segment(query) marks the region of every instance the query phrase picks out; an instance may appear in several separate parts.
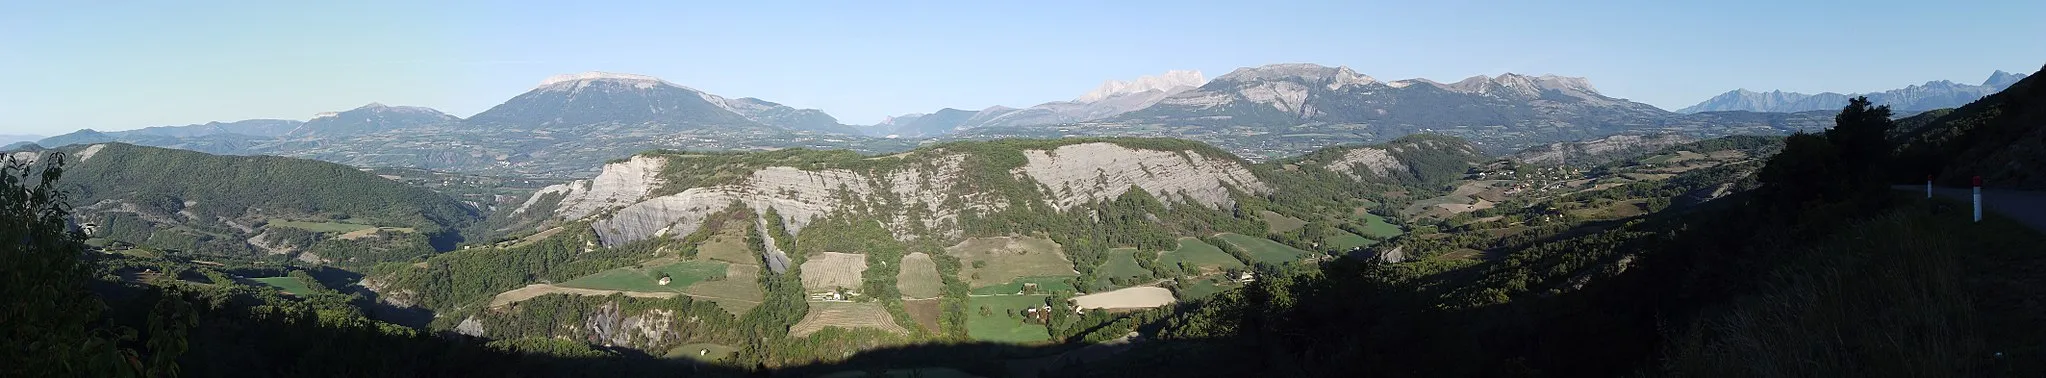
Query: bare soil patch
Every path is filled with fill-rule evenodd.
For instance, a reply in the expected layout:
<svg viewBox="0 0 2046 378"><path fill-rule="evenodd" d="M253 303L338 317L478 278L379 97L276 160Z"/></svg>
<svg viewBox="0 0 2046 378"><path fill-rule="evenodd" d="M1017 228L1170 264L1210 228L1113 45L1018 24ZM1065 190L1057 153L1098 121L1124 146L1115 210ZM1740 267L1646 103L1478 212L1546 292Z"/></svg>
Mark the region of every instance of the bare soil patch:
<svg viewBox="0 0 2046 378"><path fill-rule="evenodd" d="M1086 295L1072 298L1079 309L1115 309L1150 308L1168 305L1176 300L1169 289L1150 286L1138 286L1100 293Z"/></svg>
<svg viewBox="0 0 2046 378"><path fill-rule="evenodd" d="M834 252L825 252L820 255L811 257L801 265L803 287L810 291L828 291L842 288L858 290L862 283L863 272L868 268L866 255Z"/></svg>
<svg viewBox="0 0 2046 378"><path fill-rule="evenodd" d="M909 332L893 321L893 317L880 305L876 303L838 302L811 302L809 311L802 320L790 328L790 334L795 337L804 337L828 327L853 328L872 328L902 334Z"/></svg>
<svg viewBox="0 0 2046 378"><path fill-rule="evenodd" d="M939 320L941 312L940 299L921 299L919 300L904 300L903 304L906 311L915 322L925 330L931 332L940 332Z"/></svg>
<svg viewBox="0 0 2046 378"><path fill-rule="evenodd" d="M913 299L921 299L936 298L942 294L943 282L934 261L930 255L919 252L903 256L897 278L897 286L904 298Z"/></svg>
<svg viewBox="0 0 2046 378"><path fill-rule="evenodd" d="M985 238L970 238L946 250L948 254L959 257L964 266L959 273L974 288L1005 284L1022 277L1078 276L1072 262L1063 255L1058 244L1048 239L1031 237L989 237Z"/></svg>

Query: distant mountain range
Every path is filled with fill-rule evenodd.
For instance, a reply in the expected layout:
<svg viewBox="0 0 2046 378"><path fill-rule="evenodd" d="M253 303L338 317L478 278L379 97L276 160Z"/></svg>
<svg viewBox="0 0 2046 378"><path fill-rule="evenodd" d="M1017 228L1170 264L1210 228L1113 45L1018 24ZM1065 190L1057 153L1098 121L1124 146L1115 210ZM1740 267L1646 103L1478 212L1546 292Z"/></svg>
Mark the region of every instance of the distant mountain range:
<svg viewBox="0 0 2046 378"><path fill-rule="evenodd" d="M1207 125L1274 125L1287 126L1312 123L1403 125L1430 128L1470 125L1497 125L1569 123L1576 124L1601 123L1634 118L1660 116L1664 112L1652 106L1600 95L1586 79L1548 75L1536 77L1509 73L1493 77L1476 76L1449 85L1423 79L1382 82L1344 67L1330 67L1308 64L1281 64L1239 69L1198 88L1166 97L1153 106L1110 119L1122 122Z"/></svg>
<svg viewBox="0 0 2046 378"><path fill-rule="evenodd" d="M1059 124L1101 119L1148 107L1165 97L1196 88L1207 81L1200 71L1174 70L1155 76L1143 76L1131 81L1109 80L1096 89L1069 101L1053 101L1022 109L997 106L975 111L946 108L933 113L916 113L892 117L868 129L870 136L892 135L900 137L929 137L978 128Z"/></svg>
<svg viewBox="0 0 2046 378"><path fill-rule="evenodd" d="M37 140L42 147L111 142L187 149L218 154L292 156L367 167L406 167L468 173L567 178L587 175L608 159L654 149L732 151L790 148L847 149L870 153L906 150L930 141L1079 136L1169 137L1205 141L1254 161L1297 155L1331 145L1384 142L1419 132L1463 137L1487 153L1501 154L1543 144L1621 134L1679 133L1700 138L1734 134L1766 134L1823 129L1831 122L1825 109L1808 113L1721 111L1681 114L1602 94L1585 78L1510 73L1470 77L1450 84L1421 78L1385 82L1342 66L1291 63L1240 68L1211 81L1198 71L1172 71L1125 81L1111 80L1070 100L1053 101L1023 108L998 106L977 110L948 109L891 117L875 125L846 125L821 110L796 108L752 97L733 98L707 93L650 76L600 72L556 75L488 110L462 119L430 108L371 104L349 110L318 114L308 120L252 120L110 132L87 130ZM1961 101L2024 76L1999 72L1982 86L1950 84L1914 86L1885 98L1913 104Z"/></svg>
<svg viewBox="0 0 2046 378"><path fill-rule="evenodd" d="M441 124L460 121L460 118L430 108L403 106L388 106L378 103L372 103L349 111L321 113L284 134L290 137L310 137L355 135Z"/></svg>
<svg viewBox="0 0 2046 378"><path fill-rule="evenodd" d="M1679 114L1717 111L1795 112L1819 110L1839 110L1853 97L1866 96L1877 105L1890 105L1894 110L1910 112L1959 107L1988 95L2001 91L2027 76L1997 70L1979 85L1962 84L1944 80L1933 81L1904 88L1872 93L1844 94L1829 92L1810 94L1777 91L1757 92L1739 89L1719 95L1698 104L1678 110Z"/></svg>
<svg viewBox="0 0 2046 378"><path fill-rule="evenodd" d="M1196 88L1172 94L1143 109L1101 119L1065 124L969 129L944 138L973 139L1076 136L1134 136L1183 138L1210 142L1253 160L1295 155L1322 146L1361 142L1380 142L1416 133L1437 133L1465 138L1489 153L1501 154L1544 143L1595 138L1614 134L1671 132L1703 137L1749 133L1778 133L1823 128L1820 118L1800 116L1771 117L1675 114L1650 105L1603 95L1585 78L1507 73L1494 76L1475 76L1451 83L1422 79L1383 81L1348 68L1295 63L1241 68Z"/></svg>
<svg viewBox="0 0 2046 378"><path fill-rule="evenodd" d="M2046 157L2046 123L2046 81L2046 66L2039 71L2012 84L2004 90L1951 111L1929 112L1898 121L1904 132L1892 138L1900 144L1895 172L1911 172L1909 176L1891 178L1915 180L1919 172L1936 174L1941 185L1965 186L1978 177L1984 186L2046 191L2046 174L2041 174ZM2019 75L1999 75L2007 78Z"/></svg>
<svg viewBox="0 0 2046 378"><path fill-rule="evenodd" d="M44 136L30 134L0 134L0 145L5 145L20 142L40 140Z"/></svg>

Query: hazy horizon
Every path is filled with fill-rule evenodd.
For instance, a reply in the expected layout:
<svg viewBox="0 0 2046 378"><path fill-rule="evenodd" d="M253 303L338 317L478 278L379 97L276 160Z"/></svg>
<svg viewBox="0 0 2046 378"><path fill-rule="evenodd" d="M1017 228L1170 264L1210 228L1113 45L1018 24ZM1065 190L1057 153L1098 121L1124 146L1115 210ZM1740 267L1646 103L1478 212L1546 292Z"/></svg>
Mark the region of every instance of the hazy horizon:
<svg viewBox="0 0 2046 378"><path fill-rule="evenodd" d="M1449 82L1472 76L1511 73L1586 77L1604 94L1675 110L1733 89L1852 93L1888 90L1942 79L1975 85L1996 70L2031 74L2046 57L1996 44L1999 36L2046 35L2046 24L2026 22L2046 5L2026 2L1950 4L1867 2L1853 7L1755 2L1690 4L1352 4L1344 2L1290 2L1249 7L1185 2L1062 3L1022 6L934 3L842 4L624 4L560 6L375 2L360 4L282 4L239 2L91 7L61 3L0 5L0 70L22 73L0 97L0 134L56 135L86 128L107 131L265 118L301 120L370 103L431 107L463 118L534 87L550 75L590 71L645 74L722 96L755 98L825 111L847 124L872 124L888 116L950 108L1022 107L1074 98L1109 80L1127 80L1172 70L1198 70L1212 79L1240 67L1296 62L1348 67L1383 81L1418 78ZM1913 19L1912 28L1895 28L1895 19Z"/></svg>

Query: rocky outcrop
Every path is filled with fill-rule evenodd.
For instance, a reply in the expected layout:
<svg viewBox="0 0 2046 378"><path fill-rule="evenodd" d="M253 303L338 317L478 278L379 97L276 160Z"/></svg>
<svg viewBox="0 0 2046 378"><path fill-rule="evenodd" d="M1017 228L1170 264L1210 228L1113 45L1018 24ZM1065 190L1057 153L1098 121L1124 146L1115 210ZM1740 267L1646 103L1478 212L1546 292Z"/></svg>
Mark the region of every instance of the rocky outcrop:
<svg viewBox="0 0 2046 378"><path fill-rule="evenodd" d="M1016 171L1051 189L1053 194L1051 203L1061 209L1088 202L1109 200L1122 195L1133 185L1167 202L1195 203L1213 208L1222 209L1235 204L1229 193L1230 186L1249 193L1268 193L1271 189L1247 169L1234 161L1215 158L1188 151L1164 151L1128 148L1111 143L1096 142L1062 146L1051 150L1028 150L1023 152L1029 163Z"/></svg>
<svg viewBox="0 0 2046 378"><path fill-rule="evenodd" d="M503 324L506 317L514 318L526 316L521 309L493 309L464 319L455 326L455 332L469 336L499 338L542 337L571 339L609 347L619 347L648 350L681 342L681 332L677 330L678 322L689 323L696 319L678 319L672 309L643 309L630 313L616 301L607 301L590 308L586 308L579 322L565 322L550 330L521 330L491 329L486 324Z"/></svg>
<svg viewBox="0 0 2046 378"><path fill-rule="evenodd" d="M1636 135L1617 135L1584 141L1564 142L1533 147L1508 156L1512 160L1532 164L1596 164L1624 158L1636 154L1645 153L1666 147L1690 142L1696 139L1680 134L1668 134Z"/></svg>
<svg viewBox="0 0 2046 378"><path fill-rule="evenodd" d="M609 346L622 346L643 349L670 342L670 330L674 316L672 311L661 309L650 310L642 313L629 315L624 314L616 302L606 302L583 319L582 325L589 336L589 341Z"/></svg>
<svg viewBox="0 0 2046 378"><path fill-rule="evenodd" d="M903 159L905 163L886 169L802 169L785 166L769 166L756 169L749 176L724 184L685 188L674 194L649 197L663 181L658 175L674 156L646 155L606 166L598 178L548 188L540 194L564 193L555 215L565 219L588 219L605 246L662 236L685 235L695 232L708 217L737 203L755 210L775 209L789 234L798 233L814 219L845 211L878 221L906 241L915 225L947 235L957 234L956 218L962 210L990 211L1004 208L1013 198L994 198L997 193L975 192L958 182L965 172L965 153L938 148L888 158ZM1249 193L1269 193L1271 189L1240 161L1191 151L1166 151L1129 147L1107 142L1093 142L1019 151L1027 161L1010 172L1015 178L1033 183L1050 192L1037 199L1063 210L1087 202L1112 200L1135 186L1169 204L1193 204L1221 210L1234 204L1231 189ZM770 267L780 271L787 259L768 246ZM533 199L519 211L533 211ZM773 267L774 260L785 262L782 267ZM870 206L879 203L893 204L885 207Z"/></svg>
<svg viewBox="0 0 2046 378"><path fill-rule="evenodd" d="M592 225L606 246L666 235L686 235L694 232L706 218L736 202L757 210L773 208L782 216L785 228L792 234L798 232L812 220L848 207L846 200L872 198L883 193L900 199L905 206L921 206L933 216L912 220L902 213L891 215L887 224L901 232L907 229L898 226L911 221L923 221L930 228L956 217L957 209L942 209L938 206L949 195L959 171L959 156L937 158L931 169L909 169L879 174L837 169L810 171L789 167L769 167L758 170L745 180L735 184L690 188L676 194L646 199L622 207L608 217L595 221ZM606 206L610 203L591 204L564 199L563 209L578 209ZM573 219L578 212L563 213Z"/></svg>
<svg viewBox="0 0 2046 378"><path fill-rule="evenodd" d="M598 176L589 180L580 180L545 187L531 196L518 208L514 210L515 214L524 213L545 195L558 193L564 196L555 214L565 218L574 219L584 218L603 208L623 205L644 197L662 183L657 176L666 164L665 158L641 155L633 157L621 163L606 164Z"/></svg>
<svg viewBox="0 0 2046 378"><path fill-rule="evenodd" d="M1359 170L1371 173L1377 177L1388 177L1393 171L1405 169L1405 165L1385 149L1365 147L1353 149L1346 152L1339 158L1326 165L1325 169L1345 175L1354 180L1362 181L1366 178L1358 174Z"/></svg>
<svg viewBox="0 0 2046 378"><path fill-rule="evenodd" d="M764 216L756 217L756 227L761 230L762 242L762 257L771 271L777 274L784 273L791 262L790 258L784 251L780 250L773 232L767 232L769 226Z"/></svg>

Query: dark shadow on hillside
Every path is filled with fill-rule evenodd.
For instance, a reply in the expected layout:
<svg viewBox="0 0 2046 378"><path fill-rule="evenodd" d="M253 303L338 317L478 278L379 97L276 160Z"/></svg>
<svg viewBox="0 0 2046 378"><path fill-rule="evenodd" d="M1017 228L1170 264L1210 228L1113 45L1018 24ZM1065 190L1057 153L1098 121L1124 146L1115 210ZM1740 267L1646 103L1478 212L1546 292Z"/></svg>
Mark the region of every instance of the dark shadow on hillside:
<svg viewBox="0 0 2046 378"><path fill-rule="evenodd" d="M449 229L434 234L428 235L428 241L432 248L437 252L447 252L453 250L466 240L461 233L454 229Z"/></svg>
<svg viewBox="0 0 2046 378"><path fill-rule="evenodd" d="M372 319L391 323L417 329L425 329L435 317L435 313L431 310L419 307L404 307L392 305L379 300L378 293L359 286L350 286L342 293L359 295L361 299L352 304L364 310L366 316Z"/></svg>

